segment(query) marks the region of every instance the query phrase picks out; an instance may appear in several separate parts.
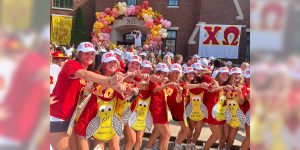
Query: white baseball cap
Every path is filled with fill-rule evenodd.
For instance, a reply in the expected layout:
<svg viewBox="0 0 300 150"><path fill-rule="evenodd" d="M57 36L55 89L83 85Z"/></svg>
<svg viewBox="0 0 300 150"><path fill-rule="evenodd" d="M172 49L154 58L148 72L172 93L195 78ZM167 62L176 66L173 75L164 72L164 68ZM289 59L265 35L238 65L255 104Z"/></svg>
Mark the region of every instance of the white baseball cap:
<svg viewBox="0 0 300 150"><path fill-rule="evenodd" d="M167 52L166 56L168 56L172 58L174 57L174 54L170 52Z"/></svg>
<svg viewBox="0 0 300 150"><path fill-rule="evenodd" d="M141 64L142 62L142 58L141 57L137 55L133 55L130 59L130 63L131 62L135 61Z"/></svg>
<svg viewBox="0 0 300 150"><path fill-rule="evenodd" d="M168 70L167 64L163 63L158 63L156 66L156 71L158 71L169 72L169 68Z"/></svg>
<svg viewBox="0 0 300 150"><path fill-rule="evenodd" d="M193 68L191 67L185 67L184 71L185 75L186 73L195 72Z"/></svg>
<svg viewBox="0 0 300 150"><path fill-rule="evenodd" d="M196 70L204 70L204 69L200 63L194 63L194 65L193 63L191 67Z"/></svg>
<svg viewBox="0 0 300 150"><path fill-rule="evenodd" d="M242 73L245 78L250 78L251 73L250 68L251 67L247 67L243 72L244 73Z"/></svg>
<svg viewBox="0 0 300 150"><path fill-rule="evenodd" d="M152 70L152 66L150 61L146 60L144 61L142 61L142 67L150 67Z"/></svg>
<svg viewBox="0 0 300 150"><path fill-rule="evenodd" d="M203 58L196 63L200 63L203 67L207 67L209 63L207 59L205 58Z"/></svg>
<svg viewBox="0 0 300 150"><path fill-rule="evenodd" d="M98 50L100 51L98 52L106 53L108 51L104 48L102 48Z"/></svg>
<svg viewBox="0 0 300 150"><path fill-rule="evenodd" d="M95 49L93 44L89 42L81 42L77 48L77 51L80 52L93 52L91 51L95 52Z"/></svg>
<svg viewBox="0 0 300 150"><path fill-rule="evenodd" d="M123 51L117 48L115 48L114 51L114 53L119 55L120 57L122 55Z"/></svg>
<svg viewBox="0 0 300 150"><path fill-rule="evenodd" d="M199 59L200 58L196 53L195 55L194 53L193 58L195 58Z"/></svg>
<svg viewBox="0 0 300 150"><path fill-rule="evenodd" d="M232 65L232 62L231 61L227 61L226 64L228 65Z"/></svg>
<svg viewBox="0 0 300 150"><path fill-rule="evenodd" d="M226 67L222 67L218 69L218 72L222 73L227 72L225 73L229 73L229 69Z"/></svg>
<svg viewBox="0 0 300 150"><path fill-rule="evenodd" d="M116 57L116 54L112 52L106 52L108 53L104 53L102 56L102 57L101 61L106 63L112 61L118 61Z"/></svg>
<svg viewBox="0 0 300 150"><path fill-rule="evenodd" d="M210 55L209 60L215 60L216 58L212 56L211 57Z"/></svg>
<svg viewBox="0 0 300 150"><path fill-rule="evenodd" d="M231 75L235 73L241 74L242 72L240 68L239 67L235 67L230 70L230 75Z"/></svg>
<svg viewBox="0 0 300 150"><path fill-rule="evenodd" d="M132 56L135 55L131 52L127 52L123 54L123 59L126 60L130 61Z"/></svg>
<svg viewBox="0 0 300 150"><path fill-rule="evenodd" d="M138 55L142 56L146 56L148 55L144 52L142 52Z"/></svg>
<svg viewBox="0 0 300 150"><path fill-rule="evenodd" d="M170 67L170 71L180 71L178 72L182 73L182 68L180 64L176 63L172 64Z"/></svg>

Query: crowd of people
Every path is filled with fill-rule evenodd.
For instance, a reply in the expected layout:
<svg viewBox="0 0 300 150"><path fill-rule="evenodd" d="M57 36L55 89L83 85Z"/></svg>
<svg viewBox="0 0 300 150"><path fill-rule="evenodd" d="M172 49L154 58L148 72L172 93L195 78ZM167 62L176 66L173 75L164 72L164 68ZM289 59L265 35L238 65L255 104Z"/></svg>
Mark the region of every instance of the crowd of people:
<svg viewBox="0 0 300 150"><path fill-rule="evenodd" d="M185 149L181 144L187 139L186 149L192 150L196 149L196 143L201 134L202 126L206 123L211 131L211 135L201 148L207 150L211 148L213 144L219 140L218 149L231 149L239 128L245 128L246 136L241 145L242 150L249 149L250 141L250 64L246 62L236 66L232 62L214 58L202 58L197 55L189 56L183 62L183 56L179 54L174 55L167 48L163 51L152 51L135 50L133 46L127 47L121 45L111 49L95 46L88 42L81 42L76 49L72 46L66 48L58 47L53 44L50 45L50 52L52 63L50 67L50 130L51 146L55 149L87 149L91 148L102 149L106 146L110 149L120 149L120 139L124 138L125 144L121 146L126 150L150 149L157 147L162 150L167 150L171 136L169 124L170 120L176 121L180 127L173 150ZM146 145L141 147L145 130L151 131L151 135Z"/></svg>

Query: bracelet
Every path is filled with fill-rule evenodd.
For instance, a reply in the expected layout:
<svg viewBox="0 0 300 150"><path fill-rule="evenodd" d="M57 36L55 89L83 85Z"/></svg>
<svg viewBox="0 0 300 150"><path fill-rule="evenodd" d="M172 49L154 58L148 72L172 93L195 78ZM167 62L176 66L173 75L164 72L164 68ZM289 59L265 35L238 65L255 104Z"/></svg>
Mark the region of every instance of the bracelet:
<svg viewBox="0 0 300 150"><path fill-rule="evenodd" d="M86 96L88 96L90 93L83 89L83 94Z"/></svg>

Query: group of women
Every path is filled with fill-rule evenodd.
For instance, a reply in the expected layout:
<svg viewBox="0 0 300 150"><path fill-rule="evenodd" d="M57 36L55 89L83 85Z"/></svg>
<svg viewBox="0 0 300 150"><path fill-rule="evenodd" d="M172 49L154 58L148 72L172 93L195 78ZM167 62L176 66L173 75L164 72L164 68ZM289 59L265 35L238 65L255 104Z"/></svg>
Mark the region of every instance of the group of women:
<svg viewBox="0 0 300 150"><path fill-rule="evenodd" d="M142 141L146 129L152 133L143 149L151 149L156 145L162 150L168 149L171 132L168 124L171 119L177 122L180 127L173 149L183 149L182 142L187 139L187 149L196 149L196 143L200 135L203 124L207 123L212 133L208 140L204 144L203 149L210 149L215 142L219 139L219 149L230 149L240 126L246 128L246 137L242 145L242 149L248 149L250 140L249 101L250 92L249 81L250 73L248 69L244 71L236 67L230 70L225 67L218 68L216 78L211 78L199 62L182 68L181 64L175 63L168 65L164 63L157 63L155 69L149 60L143 60L139 55L132 55L130 59L125 62L125 69L120 69L120 59L115 52L107 52L102 55L98 71L89 71L90 67L94 65L95 57L95 50L93 44L88 42L82 42L77 49L78 53L75 60L68 60L60 72L55 86L50 98L57 100L50 107L50 128L51 146L55 149L104 149L107 145L109 150L120 149L120 140L123 136L125 144L121 145L125 150L142 149Z"/></svg>

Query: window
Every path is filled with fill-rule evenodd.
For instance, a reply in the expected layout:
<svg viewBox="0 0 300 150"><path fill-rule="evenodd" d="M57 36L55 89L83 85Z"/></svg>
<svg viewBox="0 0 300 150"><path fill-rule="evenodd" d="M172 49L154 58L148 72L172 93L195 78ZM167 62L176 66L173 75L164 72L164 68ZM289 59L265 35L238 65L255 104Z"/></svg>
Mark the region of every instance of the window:
<svg viewBox="0 0 300 150"><path fill-rule="evenodd" d="M168 35L165 42L165 46L169 48L173 54L174 52L175 54L176 48L176 37L177 31L171 30L169 30L168 33Z"/></svg>
<svg viewBox="0 0 300 150"><path fill-rule="evenodd" d="M246 62L250 62L250 32L247 32L246 47L245 56L245 60Z"/></svg>
<svg viewBox="0 0 300 150"><path fill-rule="evenodd" d="M168 6L179 6L179 0L168 0Z"/></svg>
<svg viewBox="0 0 300 150"><path fill-rule="evenodd" d="M128 6L132 5L136 5L136 0L127 0L127 4Z"/></svg>
<svg viewBox="0 0 300 150"><path fill-rule="evenodd" d="M52 6L56 8L64 8L73 9L73 0L53 0L53 2Z"/></svg>

